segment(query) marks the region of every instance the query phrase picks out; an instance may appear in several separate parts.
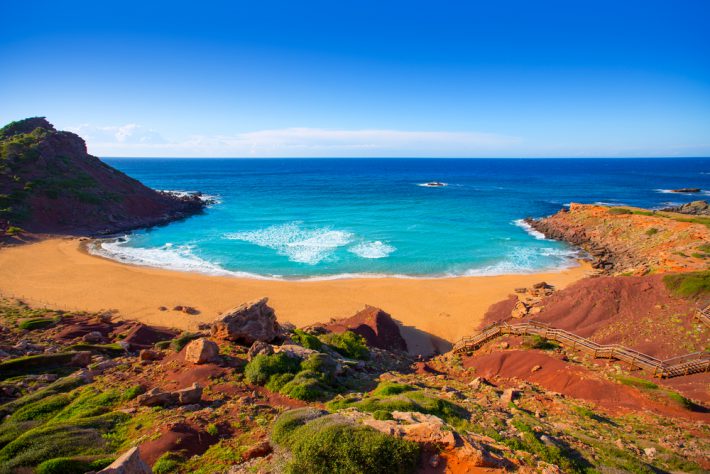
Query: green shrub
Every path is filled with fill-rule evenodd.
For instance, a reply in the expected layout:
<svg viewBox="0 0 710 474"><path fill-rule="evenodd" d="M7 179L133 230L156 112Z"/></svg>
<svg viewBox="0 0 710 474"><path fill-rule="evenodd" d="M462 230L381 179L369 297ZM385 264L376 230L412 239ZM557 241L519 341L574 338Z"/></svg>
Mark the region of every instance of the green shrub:
<svg viewBox="0 0 710 474"><path fill-rule="evenodd" d="M624 215L633 214L633 213L630 209L616 207L614 208L609 209L609 213L615 215Z"/></svg>
<svg viewBox="0 0 710 474"><path fill-rule="evenodd" d="M185 332L175 338L170 342L170 346L175 352L179 352L191 341L202 336L197 333L189 333Z"/></svg>
<svg viewBox="0 0 710 474"><path fill-rule="evenodd" d="M280 393L295 399L306 401L314 401L320 399L327 398L330 394L329 387L324 383L320 374L312 371L300 371L293 379L287 383L280 389Z"/></svg>
<svg viewBox="0 0 710 474"><path fill-rule="evenodd" d="M217 426L213 422L206 427L206 432L209 434L213 436L217 436L219 434L219 430Z"/></svg>
<svg viewBox="0 0 710 474"><path fill-rule="evenodd" d="M28 330L43 329L52 326L55 322L53 318L39 317L41 318L33 318L22 321L17 325L21 329Z"/></svg>
<svg viewBox="0 0 710 474"><path fill-rule="evenodd" d="M292 455L290 462L286 467L286 473L299 473L328 474L332 473L351 474L370 473L375 474L406 473L414 471L419 455L419 446L415 443L381 433L371 428L356 424L339 415L327 415L311 419L298 417L298 422L291 424L290 429L283 432L278 443L289 449Z"/></svg>
<svg viewBox="0 0 710 474"><path fill-rule="evenodd" d="M307 371L313 371L321 374L325 381L331 381L334 379L337 369L338 363L331 357L325 354L318 353L316 354L312 354L305 360L301 364L301 369Z"/></svg>
<svg viewBox="0 0 710 474"><path fill-rule="evenodd" d="M275 374L269 377L269 381L264 385L267 389L273 392L279 392L282 388L285 385L293 379L295 375L292 373L283 373L281 374Z"/></svg>
<svg viewBox="0 0 710 474"><path fill-rule="evenodd" d="M555 350L560 348L560 345L554 341L548 339L538 335L533 335L525 341L524 346L531 349L548 350Z"/></svg>
<svg viewBox="0 0 710 474"><path fill-rule="evenodd" d="M387 396L396 395L405 392L414 390L414 387L406 384L395 383L395 382L384 381L379 383L379 384L372 393L373 395L378 396Z"/></svg>
<svg viewBox="0 0 710 474"><path fill-rule="evenodd" d="M321 351L323 343L316 337L305 332L299 329L295 329L291 337L294 342L306 348L318 351Z"/></svg>
<svg viewBox="0 0 710 474"><path fill-rule="evenodd" d="M21 228L16 226L10 226L5 230L5 234L9 236L13 236L18 235L23 233L25 231Z"/></svg>
<svg viewBox="0 0 710 474"><path fill-rule="evenodd" d="M127 401L133 400L135 398L145 392L145 388L143 386L139 385L135 385L135 386L130 387L123 393L122 398Z"/></svg>
<svg viewBox="0 0 710 474"><path fill-rule="evenodd" d="M365 339L361 336L351 331L346 331L340 334L332 333L322 336L323 340L335 350L346 357L357 359L365 360L369 358L369 351Z"/></svg>
<svg viewBox="0 0 710 474"><path fill-rule="evenodd" d="M326 411L314 408L307 407L286 411L277 418L272 426L270 437L273 442L277 444L287 444L290 434L296 429L309 421L327 414Z"/></svg>
<svg viewBox="0 0 710 474"><path fill-rule="evenodd" d="M698 297L710 294L710 271L706 270L704 271L691 272L685 273L668 275L664 276L663 280L666 286L671 292L677 296L686 297Z"/></svg>
<svg viewBox="0 0 710 474"><path fill-rule="evenodd" d="M184 461L183 457L179 454L171 452L165 452L154 464L152 469L155 474L167 474L175 472L178 468Z"/></svg>
<svg viewBox="0 0 710 474"><path fill-rule="evenodd" d="M36 470L36 474L74 474L100 470L109 465L112 461L109 459L100 459L92 461L88 459L78 458L61 457L48 460L41 463Z"/></svg>
<svg viewBox="0 0 710 474"><path fill-rule="evenodd" d="M246 365L244 373L246 381L252 384L265 385L271 376L276 374L291 373L296 374L300 369L300 360L288 356L283 353L278 353L271 355L260 354L256 356Z"/></svg>
<svg viewBox="0 0 710 474"><path fill-rule="evenodd" d="M644 233L648 236L652 236L658 233L659 232L657 228L650 228Z"/></svg>

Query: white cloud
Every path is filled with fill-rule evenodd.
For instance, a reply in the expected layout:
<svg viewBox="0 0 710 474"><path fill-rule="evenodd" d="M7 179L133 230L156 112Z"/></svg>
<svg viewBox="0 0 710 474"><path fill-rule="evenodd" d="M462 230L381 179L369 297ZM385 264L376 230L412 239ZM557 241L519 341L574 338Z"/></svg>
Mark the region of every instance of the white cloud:
<svg viewBox="0 0 710 474"><path fill-rule="evenodd" d="M242 157L331 157L354 156L471 156L494 152L516 145L521 141L517 138L490 133L473 132L411 131L376 129L350 130L338 130L318 128L292 128L252 131L228 135L196 135L173 141L164 140L156 131L132 123L119 126L98 127L85 124L71 129L86 139L91 153L101 156Z"/></svg>

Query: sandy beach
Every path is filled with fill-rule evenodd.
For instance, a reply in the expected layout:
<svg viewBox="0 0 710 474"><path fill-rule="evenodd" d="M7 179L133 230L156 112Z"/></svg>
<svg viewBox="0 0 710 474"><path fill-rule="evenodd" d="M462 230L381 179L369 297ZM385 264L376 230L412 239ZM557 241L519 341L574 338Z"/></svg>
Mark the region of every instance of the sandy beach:
<svg viewBox="0 0 710 474"><path fill-rule="evenodd" d="M29 303L35 305L45 304L59 309L116 310L121 317L138 320L149 324L193 330L201 323L213 320L222 312L249 300L268 296L281 322L289 322L297 326L350 316L367 304L379 307L390 313L401 325L411 352L427 354L434 348L445 351L451 343L475 331L489 306L511 294L516 287L525 287L544 280L560 289L590 273L590 266L582 261L579 266L559 272L528 274L427 279L378 278L319 281L272 281L203 275L127 265L85 253L80 239L51 239L33 244L0 249L0 295L24 298ZM188 315L174 310L162 311L158 307L172 308L178 304L197 308L199 315Z"/></svg>

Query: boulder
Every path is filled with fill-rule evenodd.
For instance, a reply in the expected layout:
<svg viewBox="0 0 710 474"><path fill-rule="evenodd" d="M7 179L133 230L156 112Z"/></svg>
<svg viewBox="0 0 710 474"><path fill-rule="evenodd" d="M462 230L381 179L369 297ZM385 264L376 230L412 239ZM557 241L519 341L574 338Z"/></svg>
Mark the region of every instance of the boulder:
<svg viewBox="0 0 710 474"><path fill-rule="evenodd" d="M77 351L73 356L69 364L72 366L85 367L91 363L91 352L87 351Z"/></svg>
<svg viewBox="0 0 710 474"><path fill-rule="evenodd" d="M122 455L107 467L99 472L99 474L152 474L151 468L141 459L139 451L137 447L133 447Z"/></svg>
<svg viewBox="0 0 710 474"><path fill-rule="evenodd" d="M502 403L509 403L516 399L519 395L521 393L517 390L510 388L504 390L500 398Z"/></svg>
<svg viewBox="0 0 710 474"><path fill-rule="evenodd" d="M158 360L162 358L162 354L156 351L148 349L142 349L139 354L139 358L144 361L151 361Z"/></svg>
<svg viewBox="0 0 710 474"><path fill-rule="evenodd" d="M392 350L407 351L407 344L401 334L399 327L394 321L390 315L381 309L368 305L362 310L348 318L334 321L326 325L325 328L330 331L336 333L341 333L349 330L362 336L366 341L369 346L387 350Z"/></svg>
<svg viewBox="0 0 710 474"><path fill-rule="evenodd" d="M98 343L102 341L103 341L103 335L98 331L91 331L83 336L82 339L84 342L91 343Z"/></svg>
<svg viewBox="0 0 710 474"><path fill-rule="evenodd" d="M318 351L302 347L298 345L292 344L286 344L279 346L277 346L275 352L283 353L289 357L295 358L303 360L307 359L310 355L319 353Z"/></svg>
<svg viewBox="0 0 710 474"><path fill-rule="evenodd" d="M392 414L393 420L378 420L371 418L364 418L363 423L379 431L392 436L396 436L419 443L434 445L446 448L453 448L456 444L456 437L453 431L439 418L433 415L422 414L417 412L404 412L394 411Z"/></svg>
<svg viewBox="0 0 710 474"><path fill-rule="evenodd" d="M247 355L248 360L250 361L256 356L261 354L266 355L270 355L274 353L274 349L270 344L260 341L255 341L248 350Z"/></svg>
<svg viewBox="0 0 710 474"><path fill-rule="evenodd" d="M246 345L252 345L255 341L268 342L273 341L279 333L279 325L276 320L276 316L273 309L267 305L268 298L248 302L228 311L212 324L211 333L213 337L242 343Z"/></svg>
<svg viewBox="0 0 710 474"><path fill-rule="evenodd" d="M201 386L197 383L193 383L191 387L175 391L171 395L175 396L178 404L183 405L188 405L197 403L201 401L203 390Z"/></svg>
<svg viewBox="0 0 710 474"><path fill-rule="evenodd" d="M217 344L205 338L198 338L188 343L185 349L185 361L194 363L195 364L202 364L214 361L219 355L219 348Z"/></svg>
<svg viewBox="0 0 710 474"><path fill-rule="evenodd" d="M154 388L141 395L136 398L137 403L142 406L162 406L171 404L174 400L174 398L170 392L166 392L158 388Z"/></svg>

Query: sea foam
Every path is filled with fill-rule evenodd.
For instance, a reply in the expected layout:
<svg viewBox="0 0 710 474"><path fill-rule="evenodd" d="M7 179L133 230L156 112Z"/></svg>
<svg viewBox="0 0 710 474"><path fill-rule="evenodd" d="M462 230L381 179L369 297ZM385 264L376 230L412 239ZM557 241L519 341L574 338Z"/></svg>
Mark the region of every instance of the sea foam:
<svg viewBox="0 0 710 474"><path fill-rule="evenodd" d="M515 225L521 228L536 239L539 240L548 240L543 233L536 230L529 224L523 219L518 219L511 222Z"/></svg>
<svg viewBox="0 0 710 474"><path fill-rule="evenodd" d="M348 251L357 255L363 258L372 259L377 259L386 257L396 250L396 248L380 241L376 241L372 242L363 242L349 248Z"/></svg>

